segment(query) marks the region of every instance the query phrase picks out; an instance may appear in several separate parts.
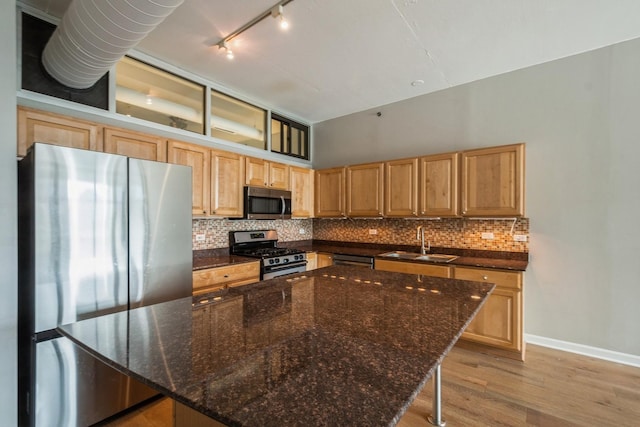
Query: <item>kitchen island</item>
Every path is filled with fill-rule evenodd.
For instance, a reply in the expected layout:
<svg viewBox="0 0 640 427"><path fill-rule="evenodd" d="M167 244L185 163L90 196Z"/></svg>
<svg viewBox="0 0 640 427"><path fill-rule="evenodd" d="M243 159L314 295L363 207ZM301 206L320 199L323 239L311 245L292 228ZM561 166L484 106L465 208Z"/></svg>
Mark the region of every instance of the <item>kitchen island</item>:
<svg viewBox="0 0 640 427"><path fill-rule="evenodd" d="M230 289L196 298L187 298L86 320L59 327L61 333L100 360L145 383L189 408L228 425L257 426L325 425L384 426L396 423L432 375L439 372L440 364L494 287L492 284L386 272L358 268L334 266Z"/></svg>

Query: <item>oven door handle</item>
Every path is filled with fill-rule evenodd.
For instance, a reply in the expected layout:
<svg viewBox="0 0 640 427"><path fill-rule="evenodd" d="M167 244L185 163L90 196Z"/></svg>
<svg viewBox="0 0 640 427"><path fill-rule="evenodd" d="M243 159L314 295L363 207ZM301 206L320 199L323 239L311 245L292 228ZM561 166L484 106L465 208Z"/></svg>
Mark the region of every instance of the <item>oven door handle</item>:
<svg viewBox="0 0 640 427"><path fill-rule="evenodd" d="M300 261L293 263L282 264L275 266L265 266L264 270L266 271L264 272L275 272L298 267L307 265L307 261L306 260L304 261Z"/></svg>

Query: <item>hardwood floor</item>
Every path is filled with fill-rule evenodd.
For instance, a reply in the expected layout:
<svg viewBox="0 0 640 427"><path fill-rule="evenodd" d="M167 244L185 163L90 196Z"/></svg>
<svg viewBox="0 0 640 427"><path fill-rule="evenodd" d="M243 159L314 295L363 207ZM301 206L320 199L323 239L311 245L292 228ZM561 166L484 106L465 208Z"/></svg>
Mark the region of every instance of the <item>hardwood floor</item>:
<svg viewBox="0 0 640 427"><path fill-rule="evenodd" d="M495 357L456 348L446 357L442 367L442 384L443 416L449 427L464 426L640 426L640 369L579 355L532 345L527 345L526 363ZM399 427L425 427L431 425L423 419L431 412L433 384L429 382L399 423Z"/></svg>
<svg viewBox="0 0 640 427"><path fill-rule="evenodd" d="M448 427L489 426L538 426L542 427L605 426L640 426L640 369L579 355L532 345L528 345L525 363L455 348L446 358L442 367L442 385L443 415ZM110 427L128 427L139 426L168 427L172 425L172 407L170 399L163 399L112 423L106 424ZM431 411L433 385L430 381L399 422L398 427L428 427L427 416Z"/></svg>

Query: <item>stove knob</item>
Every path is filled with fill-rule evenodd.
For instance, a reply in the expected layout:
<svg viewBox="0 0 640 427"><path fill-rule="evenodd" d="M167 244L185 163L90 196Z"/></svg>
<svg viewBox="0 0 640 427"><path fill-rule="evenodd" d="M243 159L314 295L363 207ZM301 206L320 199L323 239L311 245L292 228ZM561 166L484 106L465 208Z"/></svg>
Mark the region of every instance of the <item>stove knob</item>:
<svg viewBox="0 0 640 427"><path fill-rule="evenodd" d="M295 260L299 260L302 259L302 255L295 255L294 258Z"/></svg>
<svg viewBox="0 0 640 427"><path fill-rule="evenodd" d="M289 261L289 259L288 258L284 258L283 261L283 263L288 263Z"/></svg>
<svg viewBox="0 0 640 427"><path fill-rule="evenodd" d="M280 259L275 259L275 263L279 263L280 261Z"/></svg>
<svg viewBox="0 0 640 427"><path fill-rule="evenodd" d="M274 260L272 259L267 260L269 261L269 264L273 264L274 262Z"/></svg>

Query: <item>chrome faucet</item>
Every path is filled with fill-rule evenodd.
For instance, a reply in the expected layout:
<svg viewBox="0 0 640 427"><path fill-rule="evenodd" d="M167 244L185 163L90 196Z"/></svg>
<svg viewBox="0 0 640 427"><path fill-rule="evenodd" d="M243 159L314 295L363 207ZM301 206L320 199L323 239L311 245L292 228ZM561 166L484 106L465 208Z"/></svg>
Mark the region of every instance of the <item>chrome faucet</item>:
<svg viewBox="0 0 640 427"><path fill-rule="evenodd" d="M427 241L427 246L425 249L425 234L424 229L422 225L417 226L416 235L416 239L421 241L421 255L425 255L427 251L430 251L430 241Z"/></svg>

